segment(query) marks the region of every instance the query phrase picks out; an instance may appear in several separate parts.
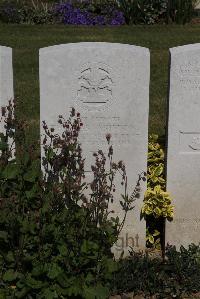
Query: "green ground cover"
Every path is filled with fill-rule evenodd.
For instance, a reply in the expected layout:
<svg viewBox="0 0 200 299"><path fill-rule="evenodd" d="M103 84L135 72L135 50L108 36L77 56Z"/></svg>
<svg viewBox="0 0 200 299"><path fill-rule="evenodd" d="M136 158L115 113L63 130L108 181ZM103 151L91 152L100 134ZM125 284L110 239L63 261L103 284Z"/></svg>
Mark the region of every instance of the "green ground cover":
<svg viewBox="0 0 200 299"><path fill-rule="evenodd" d="M20 102L18 116L27 118L31 128L29 138L34 140L39 137L39 74L38 70L39 48L50 46L56 44L89 41L99 41L125 43L148 47L151 52L151 74L150 97L150 108L149 129L150 133L157 133L163 135L165 132L168 85L168 60L169 58L168 49L175 46L200 42L200 25L188 25L184 26L172 25L166 26L162 25L146 26L99 27L75 27L60 25L26 25L0 24L0 45L11 46L14 50L14 75L15 95Z"/></svg>

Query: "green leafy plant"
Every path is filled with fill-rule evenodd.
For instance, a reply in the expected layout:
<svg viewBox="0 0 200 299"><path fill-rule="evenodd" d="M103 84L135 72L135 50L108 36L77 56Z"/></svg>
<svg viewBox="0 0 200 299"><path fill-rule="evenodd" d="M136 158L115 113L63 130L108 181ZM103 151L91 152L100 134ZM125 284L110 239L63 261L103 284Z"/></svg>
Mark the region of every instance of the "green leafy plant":
<svg viewBox="0 0 200 299"><path fill-rule="evenodd" d="M4 22L10 23L29 24L46 24L53 23L55 22L54 13L54 8L55 4L53 3L45 2L38 0L33 0L29 1L23 0L18 1L12 0L3 0L0 4L0 19Z"/></svg>
<svg viewBox="0 0 200 299"><path fill-rule="evenodd" d="M160 236L160 232L159 231L155 229L153 233L150 233L148 228L147 227L146 234L146 238L147 244L149 244L155 248L160 249L160 239L158 237Z"/></svg>
<svg viewBox="0 0 200 299"><path fill-rule="evenodd" d="M82 124L79 113L72 109L70 117L67 121L60 115L58 121L63 130L61 134L58 134L44 122L43 125L45 136L43 140L44 152L42 163L44 173L42 174L40 168L40 160L33 147L24 148L23 136L26 125L16 120L14 116L14 105L10 102L9 106L3 109L4 125L4 131L1 135L0 146L0 246L0 298L94 298L101 299L108 298L110 291L110 284L113 274L118 268L111 249L117 239L129 210L133 209L133 204L139 194L138 187L144 178L143 174L140 175L137 186L131 195L127 195L127 180L125 164L121 161L114 163L113 158L113 151L110 134L106 136L108 144L108 151L107 155L100 150L94 154L94 164L91 168L94 179L89 184L85 182L84 160L78 139ZM121 221L113 215L109 205L115 200L115 178L120 175L124 190L121 203L125 218ZM11 146L18 138L22 138L17 144L17 151L13 158Z"/></svg>
<svg viewBox="0 0 200 299"><path fill-rule="evenodd" d="M183 24L187 23L191 21L194 14L194 9L197 3L197 1L191 0L169 0L168 3L167 15L168 21L169 22L170 20L178 24Z"/></svg>
<svg viewBox="0 0 200 299"><path fill-rule="evenodd" d="M147 243L150 247L155 246L158 250L160 247L160 238L162 235L162 220L166 219L170 221L173 219L174 209L172 205L172 200L168 192L166 192L166 185L164 173L164 149L157 135L152 135L149 137L148 152L148 162L147 185L147 190L145 194L143 207L142 208L142 215L146 218L147 222Z"/></svg>
<svg viewBox="0 0 200 299"><path fill-rule="evenodd" d="M145 194L144 204L142 209L142 213L146 215L152 215L156 218L163 217L171 221L173 217L173 213L174 209L171 205L172 200L171 199L168 192L163 191L162 187L160 185L156 185L152 190L151 187L148 187L147 191Z"/></svg>
<svg viewBox="0 0 200 299"><path fill-rule="evenodd" d="M127 24L152 24L157 23L161 20L165 18L165 16L167 9L167 0L118 0L117 2L124 15Z"/></svg>
<svg viewBox="0 0 200 299"><path fill-rule="evenodd" d="M161 298L165 299L169 298L200 298L197 294L200 290L200 265L199 261L200 253L200 246L192 244L185 248L182 246L179 251L173 246L167 246L166 251L166 259L164 260L150 256L149 253L142 254L142 253L131 252L129 258L120 261L118 271L114 273L112 285L113 294L120 294L132 292L135 294L142 294L142 297L147 298Z"/></svg>

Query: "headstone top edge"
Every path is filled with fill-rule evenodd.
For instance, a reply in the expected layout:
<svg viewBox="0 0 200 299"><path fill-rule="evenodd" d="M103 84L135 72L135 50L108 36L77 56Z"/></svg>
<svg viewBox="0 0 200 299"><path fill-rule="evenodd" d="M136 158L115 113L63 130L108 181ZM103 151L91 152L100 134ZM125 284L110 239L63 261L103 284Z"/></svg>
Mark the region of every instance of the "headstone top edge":
<svg viewBox="0 0 200 299"><path fill-rule="evenodd" d="M169 49L170 53L171 54L175 55L176 54L187 52L193 50L199 50L200 52L200 43L196 43L192 44L189 44L176 47L171 48Z"/></svg>
<svg viewBox="0 0 200 299"><path fill-rule="evenodd" d="M12 53L12 48L11 47L3 46L0 45L0 53Z"/></svg>
<svg viewBox="0 0 200 299"><path fill-rule="evenodd" d="M71 43L55 45L47 47L42 48L41 47L39 51L40 55L42 55L48 53L52 51L57 51L67 49L73 49L81 47L79 46L86 48L92 48L94 47L105 48L105 49L109 47L111 48L115 48L131 50L134 52L138 52L142 53L147 56L150 56L150 52L148 48L143 47L129 44L114 43L100 42L82 42L78 43Z"/></svg>

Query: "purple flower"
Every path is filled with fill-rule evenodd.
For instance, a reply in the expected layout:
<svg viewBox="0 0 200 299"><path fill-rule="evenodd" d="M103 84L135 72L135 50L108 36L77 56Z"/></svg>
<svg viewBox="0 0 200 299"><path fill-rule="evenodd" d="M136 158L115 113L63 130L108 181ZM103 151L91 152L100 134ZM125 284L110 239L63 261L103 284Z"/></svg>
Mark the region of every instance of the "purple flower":
<svg viewBox="0 0 200 299"><path fill-rule="evenodd" d="M55 12L59 17L64 24L79 25L91 25L89 26L96 25L121 25L125 24L125 20L122 12L113 7L108 5L106 8L104 6L100 11L93 11L90 6L91 2L88 0L84 0L86 1L82 1L80 7L78 7L69 2L57 4L55 7ZM86 5L84 7L84 4L88 4Z"/></svg>

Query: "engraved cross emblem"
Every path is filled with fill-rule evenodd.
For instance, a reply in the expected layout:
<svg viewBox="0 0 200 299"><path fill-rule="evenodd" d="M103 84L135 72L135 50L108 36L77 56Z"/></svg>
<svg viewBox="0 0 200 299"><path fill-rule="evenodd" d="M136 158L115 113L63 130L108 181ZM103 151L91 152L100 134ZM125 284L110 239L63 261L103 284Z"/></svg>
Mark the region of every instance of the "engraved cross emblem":
<svg viewBox="0 0 200 299"><path fill-rule="evenodd" d="M84 67L81 71L81 73L78 79L79 88L78 89L78 96L79 100L86 104L103 104L108 102L112 97L112 88L113 82L109 69L110 68L105 65L100 63L94 64L91 63Z"/></svg>
<svg viewBox="0 0 200 299"><path fill-rule="evenodd" d="M189 144L189 147L193 149L194 150L200 150L200 137L199 136L197 137L193 137L191 144Z"/></svg>

